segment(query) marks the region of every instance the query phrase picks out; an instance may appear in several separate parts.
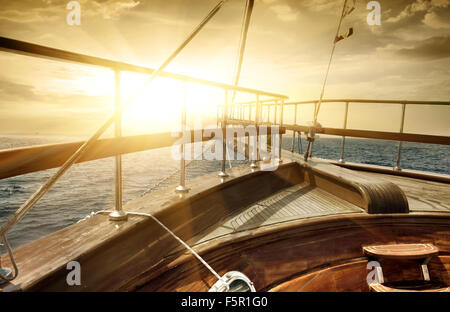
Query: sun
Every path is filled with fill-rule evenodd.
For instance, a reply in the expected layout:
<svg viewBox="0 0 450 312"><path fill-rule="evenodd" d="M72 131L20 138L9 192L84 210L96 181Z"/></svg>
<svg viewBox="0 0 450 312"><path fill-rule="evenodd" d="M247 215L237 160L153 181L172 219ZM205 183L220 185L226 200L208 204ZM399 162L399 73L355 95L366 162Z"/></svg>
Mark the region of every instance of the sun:
<svg viewBox="0 0 450 312"><path fill-rule="evenodd" d="M201 123L201 127L208 126L216 116L216 111L217 105L223 103L223 92L219 89L191 83L184 83L180 81L172 79L158 77L149 84L140 94L127 108L123 114L123 128L128 134L166 132L172 131L178 128L181 122L181 113L184 105L186 106L187 116L186 124L192 128L194 120ZM148 81L149 76L135 73L123 72L121 76L121 97L123 103L130 99L137 90Z"/></svg>
<svg viewBox="0 0 450 312"><path fill-rule="evenodd" d="M224 105L224 89L191 82L185 82L171 78L158 77L148 84L149 75L123 71L120 75L120 85L121 103L124 104L134 98L127 106L122 115L122 135L136 135L148 133L156 133L178 131L181 124L181 118L183 107L185 107L187 115L186 125L191 129L197 129L216 126L217 107ZM111 98L105 109L111 112L114 108L114 76L109 72L103 72L99 74L83 75L76 81L86 96L99 96ZM138 89L140 92L138 96L134 96ZM231 91L228 96L231 98Z"/></svg>
<svg viewBox="0 0 450 312"><path fill-rule="evenodd" d="M161 78L157 78L148 85L127 107L123 114L123 129L130 129L134 132L163 132L170 131L179 119L178 113L183 106L183 86L177 81ZM149 76L125 72L121 76L121 97L123 103L131 99L138 89L148 81Z"/></svg>

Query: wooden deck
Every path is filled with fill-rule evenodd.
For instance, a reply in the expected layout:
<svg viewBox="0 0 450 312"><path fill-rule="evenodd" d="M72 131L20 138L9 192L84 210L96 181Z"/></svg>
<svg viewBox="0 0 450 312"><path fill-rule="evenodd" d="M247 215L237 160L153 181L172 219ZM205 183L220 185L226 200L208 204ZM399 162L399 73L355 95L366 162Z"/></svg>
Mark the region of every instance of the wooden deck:
<svg viewBox="0 0 450 312"><path fill-rule="evenodd" d="M199 244L218 237L236 232L297 220L345 214L360 214L365 213L364 209L353 204L320 188L307 183L303 183L283 190L244 209L238 214L228 216L220 226L199 241ZM369 181L373 178L393 183L399 186L406 196L408 202L410 213L430 212L435 213L450 213L450 184L392 175L361 171L352 173L352 178L356 180ZM313 165L319 167L328 165L328 161L312 161ZM290 152L282 151L287 155L292 156ZM339 175L339 169L334 174Z"/></svg>
<svg viewBox="0 0 450 312"><path fill-rule="evenodd" d="M364 213L363 209L359 207L308 183L302 183L282 190L271 196L248 206L238 213L227 217L222 224L213 231L200 240L198 243L203 243L207 241L218 237L236 232L245 231L265 226L296 220L343 214Z"/></svg>
<svg viewBox="0 0 450 312"><path fill-rule="evenodd" d="M352 234L370 243L374 235L383 235L383 240L394 235L394 231L367 230L372 222L376 224L401 222L396 231L425 231L423 239L430 239L445 252L450 253L450 246L442 233L447 233L450 226L448 210L450 188L449 184L388 176L364 172L357 172L319 161L310 161L306 167L305 163L288 160L289 152L282 165L274 172L253 171L247 165L228 170L229 178L221 179L214 173L187 181L190 192L185 196L176 195L173 186L153 192L124 205L125 211L151 213L190 245L200 250L217 247L227 241L252 237L258 233L271 233L299 226L307 227L323 220L327 230L332 230L332 224L349 223L342 228L349 229L356 225L362 226L360 235L356 229ZM130 215L127 222L110 222L106 214L98 214L90 218L20 248L14 252L20 271L19 275L13 282L0 286L4 291L23 290L132 290L170 269L172 261L186 261L192 258L180 245L152 220L144 216ZM73 259L79 261L83 269L83 286L69 287L64 280L67 273L66 264ZM257 281L260 288L266 288L283 274L293 274L292 268ZM352 257L362 254L358 239L352 238ZM429 223L433 229L419 227L415 229L410 227L414 222ZM439 205L425 205L416 198L427 198L426 203L440 199ZM4 254L1 258L3 266L10 266L8 257ZM183 288L179 289L204 290L205 285L198 288ZM433 194L428 193L424 186L434 190ZM322 261L332 258L323 255ZM316 261L307 265L319 265Z"/></svg>

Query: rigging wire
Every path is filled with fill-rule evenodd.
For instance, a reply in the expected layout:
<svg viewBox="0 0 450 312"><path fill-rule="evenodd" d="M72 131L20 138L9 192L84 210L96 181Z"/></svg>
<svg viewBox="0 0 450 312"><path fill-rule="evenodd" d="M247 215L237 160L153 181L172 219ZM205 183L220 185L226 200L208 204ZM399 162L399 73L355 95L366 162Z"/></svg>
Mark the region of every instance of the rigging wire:
<svg viewBox="0 0 450 312"><path fill-rule="evenodd" d="M336 39L339 35L342 23L344 17L352 12L355 8L356 0L353 0L353 4L349 9L347 6L348 0L344 0L344 2L336 31L335 38L334 36L333 44L328 63L326 72L322 86L319 101L314 104L314 115L312 128L317 127L318 116L321 106L331 66L337 42L339 42ZM308 137L308 143L306 151L304 155L305 162L312 154L312 149L314 142L315 129L312 129L312 137Z"/></svg>
<svg viewBox="0 0 450 312"><path fill-rule="evenodd" d="M237 57L235 72L234 82L234 86L238 86L240 78L245 51L250 21L254 5L254 0L247 0L245 5L240 38L239 51ZM236 92L234 89L231 104L233 105L235 101Z"/></svg>
<svg viewBox="0 0 450 312"><path fill-rule="evenodd" d="M298 148L299 154L302 154L303 152L302 145L301 134L302 134L300 130L298 133Z"/></svg>
<svg viewBox="0 0 450 312"><path fill-rule="evenodd" d="M315 104L314 113L314 126L316 125L317 121L318 115L323 98L326 85L331 65L336 46L337 42L338 41L334 40L326 72L324 80L322 86L319 102ZM335 38L340 35L339 34L342 23L343 17L347 14L346 9L348 0L344 0L344 4L342 10L339 20L338 25L334 39Z"/></svg>

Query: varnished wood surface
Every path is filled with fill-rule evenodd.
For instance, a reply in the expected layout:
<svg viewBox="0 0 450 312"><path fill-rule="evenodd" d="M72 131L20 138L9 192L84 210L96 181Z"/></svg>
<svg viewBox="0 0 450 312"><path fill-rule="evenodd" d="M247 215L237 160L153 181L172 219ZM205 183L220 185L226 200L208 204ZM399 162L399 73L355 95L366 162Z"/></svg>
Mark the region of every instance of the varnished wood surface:
<svg viewBox="0 0 450 312"><path fill-rule="evenodd" d="M446 106L450 105L450 102L446 101L422 101L400 100L387 100L374 99L376 100L370 99L323 99L321 103L345 103L347 102L353 104L363 103L386 104L396 104L419 105L433 105ZM307 100L308 101L288 102L284 104L286 105L310 104L317 103L319 101Z"/></svg>
<svg viewBox="0 0 450 312"><path fill-rule="evenodd" d="M409 283L409 285L387 285L375 283L370 285L370 290L376 292L450 292L450 287L446 286L442 287L429 282L427 283L416 282L414 283Z"/></svg>
<svg viewBox="0 0 450 312"><path fill-rule="evenodd" d="M351 170L352 180L359 179L356 181L368 182L373 178L394 184L396 188L400 188L403 192L408 203L409 210L416 212L450 212L450 180L446 175L430 174L422 178L423 174L418 174L415 172L410 172L410 176L399 175L395 172L386 170L386 167L375 166L371 165L359 165L354 168L359 170ZM283 153L287 157L302 162L303 158L302 156L284 150ZM315 163L322 164L334 164L330 160L316 158L309 162L314 166ZM333 174L338 176L342 174L333 168ZM349 170L345 170L344 175L348 174ZM341 167L341 165L336 166Z"/></svg>
<svg viewBox="0 0 450 312"><path fill-rule="evenodd" d="M423 180L415 178L396 176L382 173L364 172L360 172L369 177L373 177L394 183L396 185L405 193L409 204L409 210L417 212L450 212L450 184L446 183Z"/></svg>
<svg viewBox="0 0 450 312"><path fill-rule="evenodd" d="M349 261L345 263L320 269L309 273L303 274L299 277L295 277L268 290L268 291L272 292L353 292L370 291L366 281L366 277L368 272L366 269L367 264L367 260L357 260L355 261Z"/></svg>
<svg viewBox="0 0 450 312"><path fill-rule="evenodd" d="M427 172L409 169L395 170L391 167L381 166L369 164L361 164L349 162L341 162L330 160L325 160L323 161L327 161L338 166L353 170L365 172L371 172L379 174L386 174L390 176L397 176L417 179L418 180L422 180L438 182L443 183L450 184L450 175L443 174L441 173Z"/></svg>
<svg viewBox="0 0 450 312"><path fill-rule="evenodd" d="M129 273L129 278L148 269L173 249L179 247L179 243L171 237L158 225L148 218L140 216L130 216L127 222L109 222L107 215L96 215L93 217L68 227L30 244L23 246L14 252L21 273L12 283L2 286L4 290L25 289L42 289L43 285L49 289L57 290L62 289L71 290L65 282L64 277L66 273L65 265L72 259L89 262L82 269L87 272L85 286L75 288L79 290L86 288L92 290L112 290L127 282L123 275L111 273L120 270L124 275ZM152 213L167 226L173 230L186 241L220 221L223 214L251 203L271 194L282 188L301 182L298 173L290 169L297 164L286 161L277 172L254 172L247 166L228 170L229 177L223 180L214 173L187 182L190 192L186 197L179 197L172 188L161 190L129 202L124 206L124 210ZM3 254L2 263L8 265L10 260ZM48 284L48 278L58 280L58 283ZM135 258L143 260L139 267L139 261L133 264Z"/></svg>
<svg viewBox="0 0 450 312"><path fill-rule="evenodd" d="M303 183L282 190L243 209L238 213L233 213L224 217L221 225L202 238L197 244L228 234L257 228L290 221L294 220L321 217L329 215L364 213L363 209L308 183Z"/></svg>
<svg viewBox="0 0 450 312"><path fill-rule="evenodd" d="M388 132L384 131L359 130L353 129L327 128L323 128L317 129L316 133L320 134L362 138L375 139L388 140L410 142L433 144L450 145L450 137L448 136L428 135L409 133ZM307 126L283 125L289 130L300 131L307 132L309 128Z"/></svg>
<svg viewBox="0 0 450 312"><path fill-rule="evenodd" d="M0 179L2 179L29 173L60 167L71 155L81 147L84 142L75 142L71 143L66 143L25 147L4 150L0 150ZM77 162L78 163L124 154L171 146L179 138L173 137L171 133L161 133L157 134L141 135L136 136L102 139L98 140ZM211 139L205 137L204 140Z"/></svg>
<svg viewBox="0 0 450 312"><path fill-rule="evenodd" d="M301 156L287 151L283 151L283 155L296 160L306 168L305 173L305 179L310 183L316 185L330 193L346 200L364 209L369 213L407 213L409 210L409 203L405 194L397 185L388 180L366 175L360 172L350 170L333 165L326 161L318 159L310 159L306 165Z"/></svg>
<svg viewBox="0 0 450 312"><path fill-rule="evenodd" d="M448 287L443 285L449 285L449 279L448 274L450 271L445 269L445 265L450 266L450 257L435 257L429 264L429 271L431 275L431 282L420 281L421 277L421 273L416 262L410 265L403 263L383 263L383 270L387 282L383 285L378 284L369 286L367 277L370 272L367 268L368 263L368 259L350 259L344 263L332 264L323 268L319 268L311 271L302 273L268 290L274 292L334 292L338 291L345 292L377 291L392 292L417 291L447 291Z"/></svg>
<svg viewBox="0 0 450 312"><path fill-rule="evenodd" d="M358 213L344 213L310 218L300 215L283 223L275 219L271 222L255 228L244 228L214 237L207 236L223 226L227 218L238 215L253 205L292 187L308 183L355 206L364 207L371 195L361 188L357 188L358 183L371 184L364 177L342 168L335 172L328 166L307 167L284 158L283 164L274 172L253 171L246 166L228 170L230 177L222 181L215 173L188 181L187 186L192 189L184 198L174 194L174 188L163 189L129 202L124 208L129 211L151 213L200 253L214 268L222 274L230 270L240 270L252 279L259 290L268 289L295 274L324 264L362 256L361 246L365 244L403 242L424 242L436 244L442 252L450 252L448 231L450 223L450 216L430 213L418 215L410 214L395 214L369 215L362 211ZM214 277L194 258L158 225L147 217L130 215L128 222L112 222L104 215L99 214L23 247L15 251L20 273L15 281L2 286L3 290L98 290L184 290L205 291L215 282ZM83 269L81 286L69 287L66 282L67 270L65 266L71 260L79 261ZM2 264L9 267L9 260L3 254ZM373 177L369 181L379 181Z"/></svg>
<svg viewBox="0 0 450 312"><path fill-rule="evenodd" d="M450 145L450 136L427 135L410 133L405 133L369 130L347 129L323 127L321 128L316 128L316 133L328 135L352 137L387 140L424 143L435 144ZM296 125L282 124L286 129L291 131L308 132L310 127L305 125ZM243 120L230 120L229 123L236 124L254 124L254 121ZM260 124L272 125L272 123L262 122Z"/></svg>
<svg viewBox="0 0 450 312"><path fill-rule="evenodd" d="M366 255L372 256L376 258L383 259L419 259L428 258L436 255L439 253L439 249L435 246L431 244L392 244L390 245L378 245L364 246L363 250Z"/></svg>
<svg viewBox="0 0 450 312"><path fill-rule="evenodd" d="M240 270L253 281L257 290L268 290L314 268L320 268L330 263L343 262L363 256L361 246L373 243L396 243L431 242L440 248L447 255L450 251L450 218L405 215L346 215L299 220L270 227L265 227L242 233L230 234L195 248L209 264L221 274L231 270ZM215 278L194 259L190 255L173 259L163 263L164 273L148 272L148 282L138 290L145 291L206 291L215 283ZM450 268L441 264L438 269L438 275L450 276Z"/></svg>
<svg viewBox="0 0 450 312"><path fill-rule="evenodd" d="M66 143L24 147L5 150L0 150L0 179L2 179L29 173L60 167L71 155L81 147L84 142L74 142L70 143ZM103 139L97 140L94 144L77 162L78 163L125 154L166 147L182 143L179 137L175 136L171 133L158 133L156 134L150 134ZM203 136L203 130L192 130L185 135L192 142L206 141L211 140L214 136ZM210 129L211 133L216 133L222 129ZM279 132L284 133L285 129L280 127ZM272 129L268 128L269 134ZM248 133L243 135L249 135Z"/></svg>

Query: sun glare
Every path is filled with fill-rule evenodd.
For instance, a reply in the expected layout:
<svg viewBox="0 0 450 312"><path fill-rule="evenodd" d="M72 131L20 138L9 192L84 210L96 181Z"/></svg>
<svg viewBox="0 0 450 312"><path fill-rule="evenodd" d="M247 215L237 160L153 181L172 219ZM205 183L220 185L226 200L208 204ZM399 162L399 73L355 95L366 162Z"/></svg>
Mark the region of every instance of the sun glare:
<svg viewBox="0 0 450 312"><path fill-rule="evenodd" d="M162 132L172 131L181 123L181 111L185 103L187 114L187 125L192 127L194 120L202 120L203 123L207 122L216 116L216 110L217 104L223 104L223 91L215 88L189 83L185 85L181 81L165 78L157 78L146 87L143 90L134 100L126 110L123 115L123 127L127 134ZM132 95L145 84L150 76L126 72L121 75L121 89L122 101L125 102L134 96Z"/></svg>

